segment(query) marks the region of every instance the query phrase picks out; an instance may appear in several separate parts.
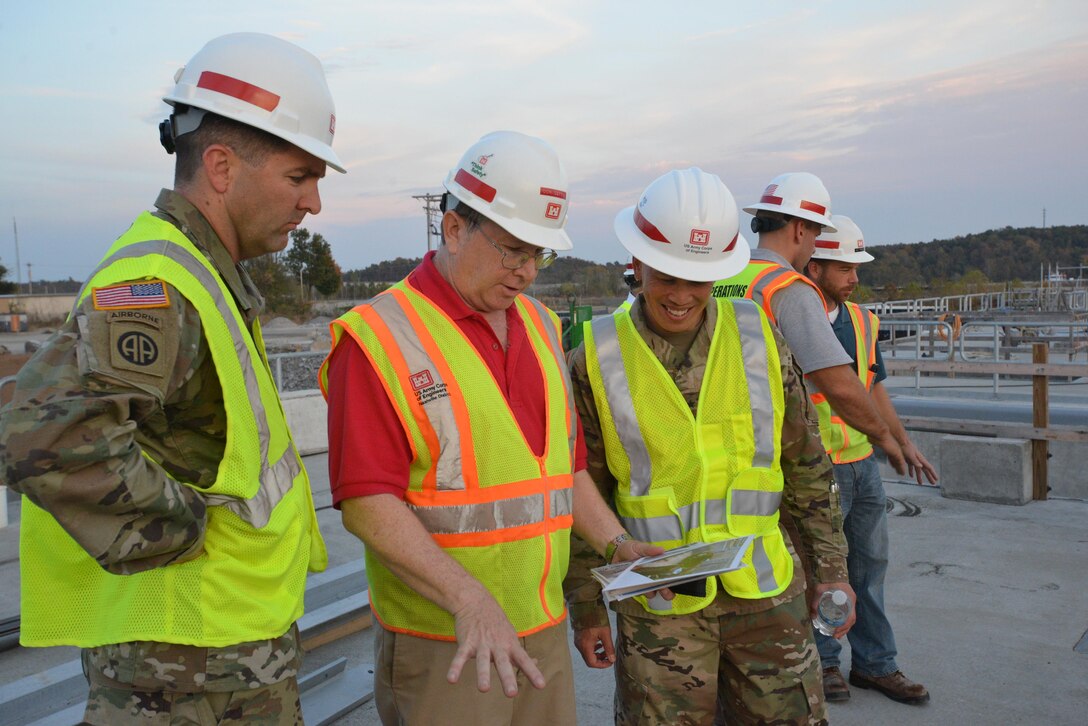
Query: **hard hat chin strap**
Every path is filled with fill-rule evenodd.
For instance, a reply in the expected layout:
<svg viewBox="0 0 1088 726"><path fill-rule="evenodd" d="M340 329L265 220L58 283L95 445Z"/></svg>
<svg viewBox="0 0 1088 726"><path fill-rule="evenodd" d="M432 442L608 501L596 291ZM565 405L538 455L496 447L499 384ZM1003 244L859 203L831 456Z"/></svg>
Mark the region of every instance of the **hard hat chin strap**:
<svg viewBox="0 0 1088 726"><path fill-rule="evenodd" d="M176 152L176 139L185 134L190 133L198 129L207 112L203 109L178 105L170 116L159 124L160 142L169 155Z"/></svg>

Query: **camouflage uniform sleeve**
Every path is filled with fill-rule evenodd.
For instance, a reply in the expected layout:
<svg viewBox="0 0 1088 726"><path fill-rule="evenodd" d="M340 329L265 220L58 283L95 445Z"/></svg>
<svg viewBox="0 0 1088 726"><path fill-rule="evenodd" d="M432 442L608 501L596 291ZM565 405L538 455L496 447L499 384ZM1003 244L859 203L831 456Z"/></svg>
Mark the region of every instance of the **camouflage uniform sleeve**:
<svg viewBox="0 0 1088 726"><path fill-rule="evenodd" d="M95 311L90 296L19 372L13 399L0 413L0 469L8 486L26 495L33 503L49 512L73 539L108 572L126 575L193 558L202 552L206 512L205 502L196 490L177 481L147 455L138 440L149 430L169 430L163 414L163 402L181 385L192 378L199 357L206 348L196 312L174 288L167 286L170 308Z"/></svg>
<svg viewBox="0 0 1088 726"><path fill-rule="evenodd" d="M805 388L801 371L777 328L774 333L779 352L785 399L785 410L781 446L781 463L785 480L784 497L785 510L793 519L800 536L800 557L806 559L816 580L821 583L847 581L846 554L847 548L842 526L843 519L837 491L834 487L833 468L820 439L817 415Z"/></svg>
<svg viewBox="0 0 1088 726"><path fill-rule="evenodd" d="M603 557L581 538L572 534L570 561L563 587L573 630L609 625L608 613L601 596L601 584L592 576L591 569L604 564ZM605 501L611 505L616 482L608 469L605 459L600 427L586 366L584 344L569 352L568 357L576 410L581 419L587 451L587 472L593 480Z"/></svg>

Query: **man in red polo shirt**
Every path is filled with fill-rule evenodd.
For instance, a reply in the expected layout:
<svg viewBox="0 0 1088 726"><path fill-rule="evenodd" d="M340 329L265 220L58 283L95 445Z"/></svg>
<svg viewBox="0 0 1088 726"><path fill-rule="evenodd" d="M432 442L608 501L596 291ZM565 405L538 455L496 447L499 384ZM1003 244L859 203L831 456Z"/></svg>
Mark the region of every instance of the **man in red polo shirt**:
<svg viewBox="0 0 1088 726"><path fill-rule="evenodd" d="M554 313L523 292L560 251L573 247L563 228L567 209L567 177L553 149L545 141L513 132L495 132L472 145L445 180L443 245L395 287L333 322L334 348L320 375L329 405L329 479L346 528L365 542L372 608L382 627L376 638L376 700L383 723L575 724L573 686L561 584L566 572L571 528L608 559L623 561L662 550L630 539L585 472L586 456ZM459 676L468 659L475 658L476 682ZM502 692L490 688L497 676Z"/></svg>

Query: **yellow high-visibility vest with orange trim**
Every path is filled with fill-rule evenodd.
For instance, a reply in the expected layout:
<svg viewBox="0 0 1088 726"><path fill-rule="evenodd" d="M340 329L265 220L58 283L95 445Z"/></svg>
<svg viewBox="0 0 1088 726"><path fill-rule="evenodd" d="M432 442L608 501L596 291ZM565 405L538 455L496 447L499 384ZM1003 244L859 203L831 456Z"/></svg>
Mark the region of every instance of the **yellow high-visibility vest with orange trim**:
<svg viewBox="0 0 1088 726"><path fill-rule="evenodd" d="M776 292L796 282L807 284L819 295L822 304L826 302L821 290L809 279L795 270L771 261L753 260L742 270L732 277L715 282L712 293L715 298L743 298L753 300L760 306L773 325L777 325L777 321L771 307L771 302Z"/></svg>
<svg viewBox="0 0 1088 726"><path fill-rule="evenodd" d="M637 598L645 609L656 614L685 614L703 609L714 599L719 584L736 597L751 599L770 597L785 591L793 578L793 561L779 528L779 511L784 483L780 460L785 403L778 352L769 321L751 300L718 300L715 327L695 415L626 312L598 318L585 326L586 363L609 468L618 483L613 502L622 523L635 538L667 548L753 535L741 569L708 579L705 597L677 595L667 610L654 609L644 597Z"/></svg>
<svg viewBox="0 0 1088 726"><path fill-rule="evenodd" d="M840 464L861 460L869 456L873 450L871 443L865 434L849 425L835 413L824 395L820 393L815 393L810 396L817 410L822 440L826 450L833 463ZM870 368L876 360L876 345L879 327L879 318L868 310L846 300L841 306L840 315L848 314L855 333L855 357L859 378L867 391L871 390L876 373Z"/></svg>
<svg viewBox="0 0 1088 726"><path fill-rule="evenodd" d="M411 447L412 457L405 501L439 546L489 589L520 636L560 623L566 615L561 586L568 566L573 499L573 464L576 430L571 383L563 357L559 317L536 300L523 295L514 300L543 375L546 399L546 447L541 457L534 454L486 363L453 320L426 296L403 282L332 322L333 349L347 336L360 346L381 378ZM438 640L455 641L454 616L422 596L398 578L367 549L366 564L373 612L386 629ZM322 392L328 397L327 358L319 373Z"/></svg>

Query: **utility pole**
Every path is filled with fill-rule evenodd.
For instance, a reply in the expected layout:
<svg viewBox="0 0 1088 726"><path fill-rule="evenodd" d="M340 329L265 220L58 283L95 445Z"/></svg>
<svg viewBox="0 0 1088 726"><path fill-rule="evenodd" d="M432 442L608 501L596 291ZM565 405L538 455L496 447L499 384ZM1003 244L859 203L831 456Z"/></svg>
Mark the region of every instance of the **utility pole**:
<svg viewBox="0 0 1088 726"><path fill-rule="evenodd" d="M28 295L33 294L32 281L32 273L31 275L32 264L28 262L27 264L28 274Z"/></svg>
<svg viewBox="0 0 1088 726"><path fill-rule="evenodd" d="M15 256L16 254L15 264L17 279L17 285L16 292L18 293L21 287L21 274L19 254L19 246L16 219L13 216L13 226L15 245Z"/></svg>
<svg viewBox="0 0 1088 726"><path fill-rule="evenodd" d="M432 238L439 240L441 239L441 233L440 229L442 213L440 205L443 194L427 194L423 195L413 195L413 199L421 200L426 214L427 251L430 251L438 246L438 242L432 243Z"/></svg>
<svg viewBox="0 0 1088 726"><path fill-rule="evenodd" d="M1042 228L1045 229L1046 227L1046 210L1045 206L1042 210Z"/></svg>

